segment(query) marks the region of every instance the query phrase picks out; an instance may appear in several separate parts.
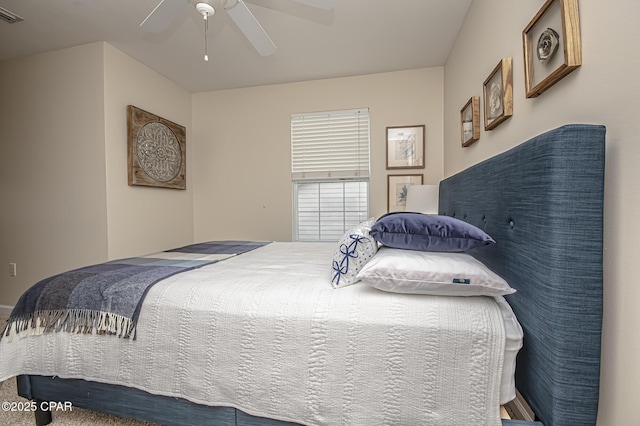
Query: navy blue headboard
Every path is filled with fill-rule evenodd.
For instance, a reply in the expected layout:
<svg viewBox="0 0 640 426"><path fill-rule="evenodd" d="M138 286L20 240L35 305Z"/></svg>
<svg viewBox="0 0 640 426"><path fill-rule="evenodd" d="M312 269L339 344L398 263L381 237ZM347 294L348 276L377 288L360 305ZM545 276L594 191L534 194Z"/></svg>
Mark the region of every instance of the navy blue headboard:
<svg viewBox="0 0 640 426"><path fill-rule="evenodd" d="M545 426L595 425L598 409L602 307L603 202L605 151L605 127L596 125L566 125L545 133L442 181L440 185L439 213L462 219L483 229L496 240L496 244L476 249L471 253L508 281L518 291L507 298L524 329L524 345L518 356L516 371L516 386Z"/></svg>

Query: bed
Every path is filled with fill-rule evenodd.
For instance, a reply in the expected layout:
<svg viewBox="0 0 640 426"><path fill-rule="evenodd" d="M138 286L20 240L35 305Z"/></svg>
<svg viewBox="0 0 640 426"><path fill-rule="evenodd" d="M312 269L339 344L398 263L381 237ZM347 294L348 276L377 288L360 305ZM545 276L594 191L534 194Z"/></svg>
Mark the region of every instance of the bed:
<svg viewBox="0 0 640 426"><path fill-rule="evenodd" d="M325 243L271 243L253 251L162 280L147 291L134 338L55 332L36 337L5 339L0 343L0 357L14 362L0 361L0 379L18 375L18 394L31 400L72 402L74 406L166 424L266 425L293 424L464 424L465 418L475 424L500 424L497 402L501 399L506 353L504 317L492 297L465 298L390 294L360 284L334 289L310 290L300 275L300 284L286 289L276 285L268 292L257 274L268 269L283 276L299 273L290 265L304 263L310 252L333 253ZM541 135L440 182L439 214L468 222L492 236L496 243L467 251L518 290L504 296L525 332L515 369L515 385L543 425L592 425L596 423L599 391L600 339L602 312L602 235L605 128L597 125L566 125ZM137 356L133 345L141 345L150 365L178 366L167 391L152 392L160 375L151 370L140 373L144 383L126 383L73 372L84 364L129 375L146 366L121 361ZM240 363L232 376L210 360L233 357L227 353L190 349L191 364L175 358L173 347L187 347L192 336L235 344ZM240 293L231 293L226 286L213 295L203 294L199 284L211 268L238 279L238 274L257 280ZM473 328L483 321L493 324L491 333L469 334L472 340L491 340L491 354L485 357L483 345L461 353L444 341L467 338L458 322ZM177 337L154 342L147 333L153 323L165 328L168 317ZM449 322L456 331L434 340L425 318ZM265 319L260 309L263 299L290 300ZM114 340L120 361L105 368L108 358L103 338ZM433 370L450 366L461 371L451 373L451 382L430 379ZM260 359L263 346L276 352L276 361ZM64 365L64 375L51 353L74 360ZM234 309L220 307L224 294L232 294ZM36 412L38 425L50 422L50 412ZM313 260L304 269L326 270L324 262ZM198 309L184 313L185 300L195 301ZM315 302L307 305L301 294L315 292ZM288 361L305 358L304 372ZM204 307L217 305L215 322ZM232 267L239 261L248 262L241 273ZM91 350L81 348L86 337L93 339ZM216 390L200 387L209 382L218 382ZM191 277L185 286L174 285L186 276ZM271 331L259 328L261 323L272 323ZM471 368L463 367L462 359L472 359ZM151 304L160 299L173 301L162 305ZM294 396L304 391L303 404ZM463 308L456 304L459 299L467 299ZM282 247L299 244L294 251ZM521 423L506 419L503 425ZM220 399L226 391L233 396ZM44 365L34 364L39 356Z"/></svg>

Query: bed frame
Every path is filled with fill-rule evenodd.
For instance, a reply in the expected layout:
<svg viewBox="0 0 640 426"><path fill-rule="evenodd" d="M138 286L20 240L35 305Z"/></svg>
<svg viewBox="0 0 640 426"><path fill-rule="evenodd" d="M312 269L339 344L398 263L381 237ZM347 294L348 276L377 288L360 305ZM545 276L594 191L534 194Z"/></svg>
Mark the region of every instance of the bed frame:
<svg viewBox="0 0 640 426"><path fill-rule="evenodd" d="M543 134L442 181L440 185L439 213L456 217L485 229L498 243L470 252L509 282L518 291L507 298L524 329L524 345L517 358L516 386L544 426L595 425L598 410L602 308L603 200L605 141L605 127L593 125L566 125ZM182 399L151 395L136 389L81 380L34 376L18 376L18 393L25 398L46 401L71 401L73 406L170 425L214 424L219 425L281 425L290 423L250 416L234 408L201 406ZM51 421L50 412L40 412L35 414L39 425ZM505 419L502 424L513 426L526 423Z"/></svg>

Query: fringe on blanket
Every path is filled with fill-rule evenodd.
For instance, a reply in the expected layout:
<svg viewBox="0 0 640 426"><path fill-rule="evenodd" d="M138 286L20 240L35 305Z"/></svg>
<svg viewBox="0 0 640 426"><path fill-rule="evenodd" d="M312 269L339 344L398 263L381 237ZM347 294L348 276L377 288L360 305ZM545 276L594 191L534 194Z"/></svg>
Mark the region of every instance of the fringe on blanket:
<svg viewBox="0 0 640 426"><path fill-rule="evenodd" d="M32 336L61 331L82 334L96 334L115 335L121 338L135 338L136 325L133 320L124 316L102 311L86 310L45 310L22 316L10 318L3 332L0 336L0 341L4 337L12 338L14 336Z"/></svg>

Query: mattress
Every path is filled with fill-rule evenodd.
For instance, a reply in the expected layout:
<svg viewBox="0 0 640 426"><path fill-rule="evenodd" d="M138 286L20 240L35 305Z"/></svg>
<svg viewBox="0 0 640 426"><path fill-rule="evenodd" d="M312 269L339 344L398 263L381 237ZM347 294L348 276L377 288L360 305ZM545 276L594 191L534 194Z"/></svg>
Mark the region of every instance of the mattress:
<svg viewBox="0 0 640 426"><path fill-rule="evenodd" d="M169 278L153 286L147 294L139 319L137 339L58 332L40 336L4 338L0 344L0 381L19 374L52 375L67 378L78 378L133 387L155 394L184 398L200 404L232 406L254 415L313 425L341 424L362 425L376 423L409 424L452 424L499 425L499 403L512 399L515 356L523 334L508 304L502 298L422 296L385 293L361 284L334 290L330 283L330 269L335 243L274 243L245 254Z"/></svg>

